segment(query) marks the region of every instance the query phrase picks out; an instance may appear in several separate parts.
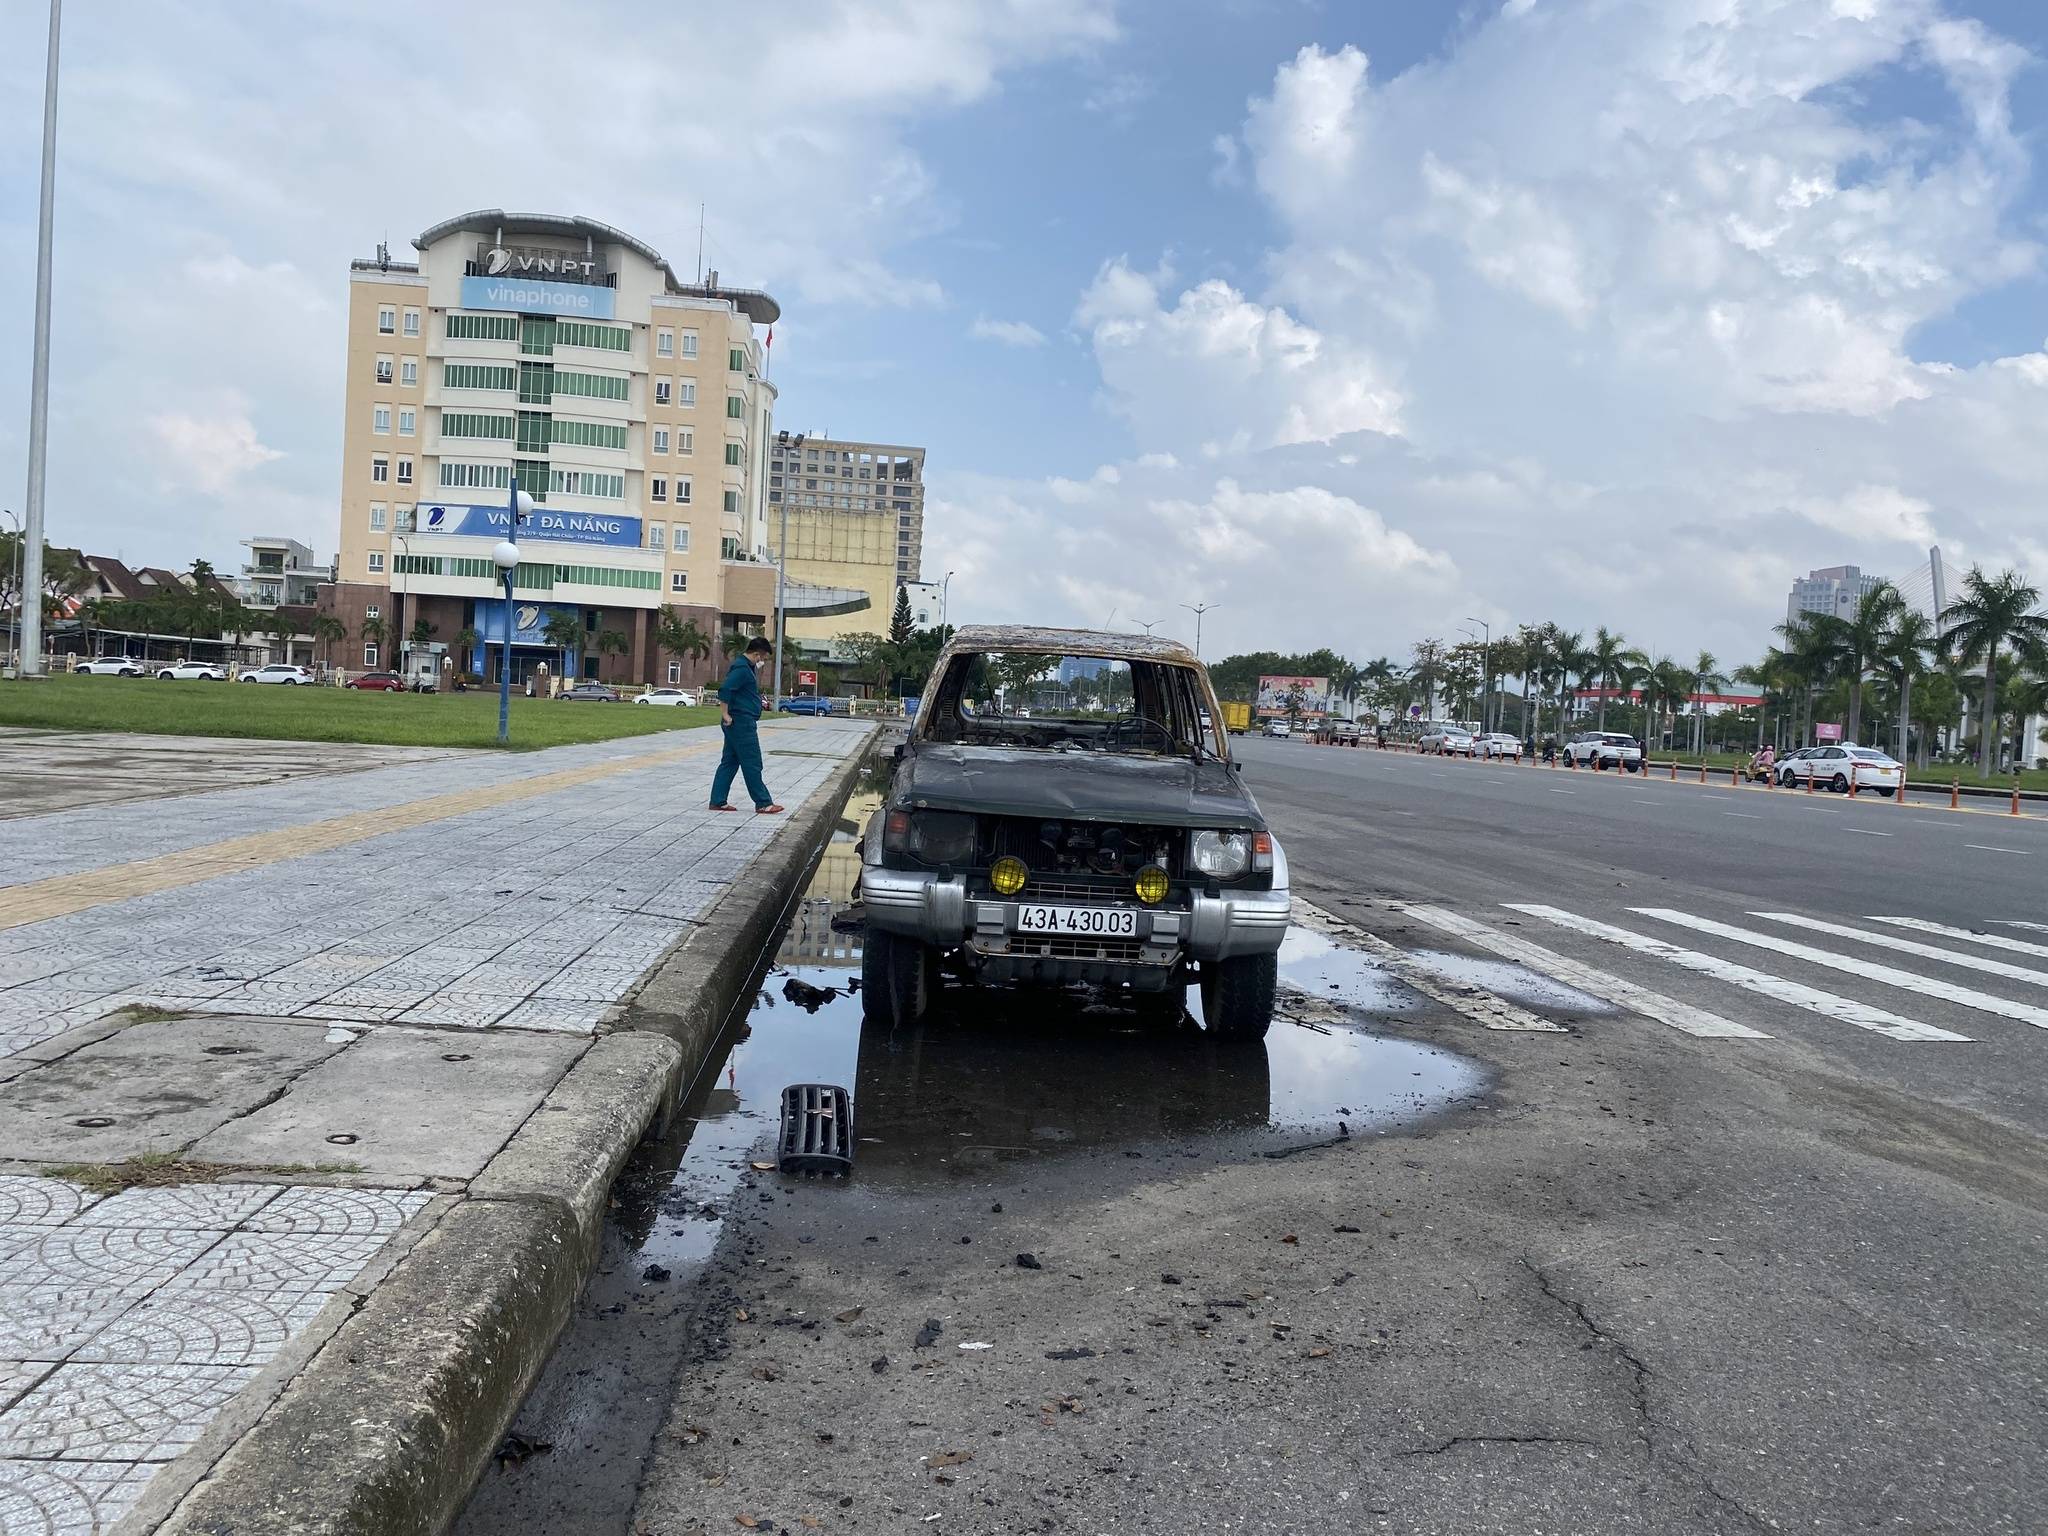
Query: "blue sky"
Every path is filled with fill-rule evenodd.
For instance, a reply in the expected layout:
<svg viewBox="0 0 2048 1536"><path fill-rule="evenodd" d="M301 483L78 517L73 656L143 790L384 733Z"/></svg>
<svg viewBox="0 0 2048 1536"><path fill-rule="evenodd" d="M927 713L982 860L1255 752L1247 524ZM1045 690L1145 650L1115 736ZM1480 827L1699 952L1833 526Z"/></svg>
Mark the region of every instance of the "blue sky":
<svg viewBox="0 0 2048 1536"><path fill-rule="evenodd" d="M431 7L402 43L345 0L254 11L226 0L175 0L145 9L73 7L67 26L51 494L52 536L143 562L236 561L240 536L280 531L334 546L346 261L456 211L491 205L583 213L640 233L687 271L704 202L710 264L783 300L775 363L782 426L926 444L934 487L927 573L955 570L954 616L1092 624L1209 599L1208 649L1328 645L1364 657L1485 620L1617 626L1651 650L1756 653L1796 572L1845 561L1902 572L1937 539L1954 562L2020 563L2047 579L2048 383L2047 9L2033 0L1353 0L791 0L772 16L594 0L576 14L519 0ZM23 275L0 327L0 500L21 494L42 15L20 5L0 20L0 242ZM546 81L572 129L533 132L505 78ZM613 56L562 44L609 28L637 43ZM246 313L246 332L221 348L212 316Z"/></svg>

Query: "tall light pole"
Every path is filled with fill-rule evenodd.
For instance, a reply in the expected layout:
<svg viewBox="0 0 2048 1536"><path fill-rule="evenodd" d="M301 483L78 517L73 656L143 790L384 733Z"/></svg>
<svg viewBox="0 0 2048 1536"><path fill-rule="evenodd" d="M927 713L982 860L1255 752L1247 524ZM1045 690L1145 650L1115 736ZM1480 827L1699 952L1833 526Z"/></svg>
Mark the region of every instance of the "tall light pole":
<svg viewBox="0 0 2048 1536"><path fill-rule="evenodd" d="M404 534L394 533L390 542L401 547L402 553L398 573L400 578L399 589L399 614L400 636L399 648L401 660L400 672L407 685L411 685L410 653L412 646L408 624L406 567L409 563L409 542Z"/></svg>
<svg viewBox="0 0 2048 1536"><path fill-rule="evenodd" d="M771 689L771 708L781 699L783 658L786 642L786 617L787 516L794 485L794 477L789 465L794 461L786 454L784 477L786 482L780 506L777 564L775 651ZM778 444L793 454L803 446L807 434L782 431L777 434Z"/></svg>
<svg viewBox="0 0 2048 1536"><path fill-rule="evenodd" d="M1466 623L1479 624L1483 630L1482 649L1482 729L1490 732L1493 728L1491 712L1492 706L1492 697L1490 663L1490 623L1467 615Z"/></svg>
<svg viewBox="0 0 2048 1536"><path fill-rule="evenodd" d="M42 149L26 505L22 575L17 585L17 646L21 653L19 675L38 678L43 672L42 614L40 597L43 586L44 504L46 469L56 125L61 0L50 0ZM19 600L31 588L38 594L33 605Z"/></svg>
<svg viewBox="0 0 2048 1536"><path fill-rule="evenodd" d="M942 585L942 594L940 628L943 633L948 623L950 581L956 572L949 570L945 573Z"/></svg>
<svg viewBox="0 0 2048 1536"><path fill-rule="evenodd" d="M519 524L534 506L532 498L519 490L516 473L512 478L508 498L508 537L494 547L492 558L501 575L504 598L503 625L500 661L500 715L497 741L501 745L509 745L509 707L514 585L515 572L520 562L520 553L516 540Z"/></svg>
<svg viewBox="0 0 2048 1536"><path fill-rule="evenodd" d="M1183 608L1195 613L1197 618L1197 631L1195 647L1196 659L1200 661L1202 644L1201 638L1203 614L1221 605L1207 602L1199 604L1180 604Z"/></svg>
<svg viewBox="0 0 2048 1536"><path fill-rule="evenodd" d="M1164 622L1164 619L1149 621L1130 621L1135 625L1144 629L1149 639L1155 627Z"/></svg>
<svg viewBox="0 0 2048 1536"><path fill-rule="evenodd" d="M17 665L20 657L20 614L22 603L21 575L23 536L23 523L20 515L11 509L0 509L0 513L12 521L15 527L16 537L12 566L12 591L14 595L15 613L10 635Z"/></svg>

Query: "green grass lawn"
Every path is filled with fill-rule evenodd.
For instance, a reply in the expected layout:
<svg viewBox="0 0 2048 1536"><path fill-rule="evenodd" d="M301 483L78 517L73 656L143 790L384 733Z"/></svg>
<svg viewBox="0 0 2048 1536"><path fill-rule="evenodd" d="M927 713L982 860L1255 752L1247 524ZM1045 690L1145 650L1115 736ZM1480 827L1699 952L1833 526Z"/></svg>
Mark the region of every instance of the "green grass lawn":
<svg viewBox="0 0 2048 1536"><path fill-rule="evenodd" d="M343 742L430 747L490 747L496 745L498 698L494 690L445 695L362 692L348 689L64 675L37 682L0 682L0 727ZM716 705L688 708L528 699L516 692L511 700L510 735L513 749L531 749L625 737L707 724L717 720Z"/></svg>

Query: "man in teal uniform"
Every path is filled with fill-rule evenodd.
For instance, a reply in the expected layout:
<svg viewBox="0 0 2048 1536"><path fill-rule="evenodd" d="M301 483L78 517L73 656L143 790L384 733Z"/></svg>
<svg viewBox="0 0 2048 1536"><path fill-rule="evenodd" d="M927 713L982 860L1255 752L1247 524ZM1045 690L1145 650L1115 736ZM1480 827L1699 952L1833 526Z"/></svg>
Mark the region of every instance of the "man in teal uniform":
<svg viewBox="0 0 2048 1536"><path fill-rule="evenodd" d="M762 776L762 756L758 735L758 723L763 707L757 672L773 658L773 644L764 637L750 639L743 655L734 657L718 691L725 748L712 785L710 808L718 812L737 809L727 801L735 774L742 774L758 814L778 814L785 808L773 802Z"/></svg>

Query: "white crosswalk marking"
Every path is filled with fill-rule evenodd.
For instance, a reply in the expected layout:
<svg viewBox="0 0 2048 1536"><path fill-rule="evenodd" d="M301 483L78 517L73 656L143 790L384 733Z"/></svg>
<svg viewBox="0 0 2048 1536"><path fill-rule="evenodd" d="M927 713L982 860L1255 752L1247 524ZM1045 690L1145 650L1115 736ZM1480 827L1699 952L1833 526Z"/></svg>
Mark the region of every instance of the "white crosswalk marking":
<svg viewBox="0 0 2048 1536"><path fill-rule="evenodd" d="M1886 933L1875 934L1800 914L1758 911L1750 915L1934 960L1943 963L2048 988L2048 973L1980 956L1943 949Z"/></svg>
<svg viewBox="0 0 2048 1536"><path fill-rule="evenodd" d="M1508 903L1509 908L1646 955L1650 955L1713 978L1897 1040L1917 1042L1964 1042L1970 1037L1919 1022L1876 1007L1630 931L1545 905Z"/></svg>
<svg viewBox="0 0 2048 1536"><path fill-rule="evenodd" d="M1766 1039L1770 1036L1717 1014L1662 995L1456 913L1425 905L1400 905L1398 910L1494 953L1689 1034L1700 1037Z"/></svg>
<svg viewBox="0 0 2048 1536"><path fill-rule="evenodd" d="M1639 914L1740 943L1769 950L1803 961L1998 1016L2048 1028L2048 1010L1858 959L1671 909L1633 908Z"/></svg>
<svg viewBox="0 0 2048 1536"><path fill-rule="evenodd" d="M2044 923L2021 920L1999 920L2002 926L2008 926L2017 927L2034 931L2048 932L2048 923Z"/></svg>
<svg viewBox="0 0 2048 1536"><path fill-rule="evenodd" d="M2024 953L2048 958L2048 946L1998 935L1976 932L1919 919L1894 916L1870 916L1867 920L1928 933L2019 953Z"/></svg>

